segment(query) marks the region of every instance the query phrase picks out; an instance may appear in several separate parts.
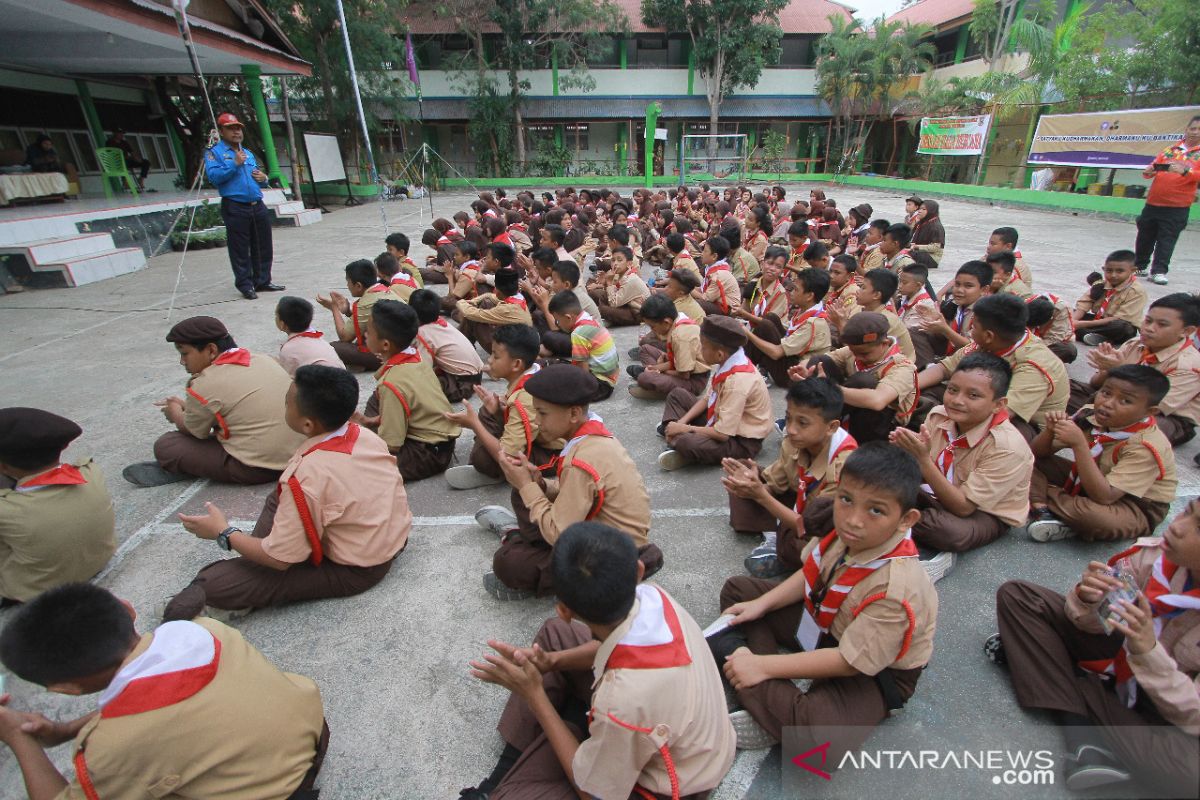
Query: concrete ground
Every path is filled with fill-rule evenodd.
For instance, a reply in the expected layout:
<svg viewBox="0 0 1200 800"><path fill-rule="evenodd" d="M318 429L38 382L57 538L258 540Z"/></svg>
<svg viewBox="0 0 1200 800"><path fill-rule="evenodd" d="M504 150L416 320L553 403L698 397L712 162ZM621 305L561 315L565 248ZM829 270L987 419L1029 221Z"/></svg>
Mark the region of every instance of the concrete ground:
<svg viewBox="0 0 1200 800"><path fill-rule="evenodd" d="M552 600L499 604L484 592L480 580L497 542L473 524L472 513L482 504L507 502L508 490L497 487L458 492L436 477L407 487L416 520L410 544L382 585L359 597L256 612L237 626L280 667L314 677L321 688L333 737L321 780L326 798L451 798L486 775L501 747L494 726L506 695L469 677L467 661L482 654L489 637L525 644L552 610ZM180 392L186 377L164 335L170 324L188 315L209 314L222 318L242 346L274 354L282 337L273 325L273 295L248 303L234 293L225 251L160 255L138 273L77 289L0 296L0 406L39 406L75 419L85 430L68 455L94 457L104 470L115 502L120 549L98 582L131 601L143 618L220 553L186 533L174 518L177 511L195 512L211 499L240 521L253 520L269 487L231 488L200 481L136 490L119 476L125 464L150 458L152 440L168 428L152 401ZM1024 748L1057 743L1056 734L1015 706L1007 677L982 658L979 644L995 628L993 592L1006 579L1023 578L1066 589L1089 559L1106 557L1118 547L1071 542L1038 546L1016 531L986 549L967 555L938 586L941 608L935 655L907 712L883 724L868 744L873 748L981 747L998 739ZM654 539L666 553L666 566L657 579L704 625L718 614L718 590L726 576L742 573L742 558L754 543L737 538L728 527L718 469L658 470L657 406L630 398L624 371L616 395L596 408L640 465L652 498ZM1020 249L1035 269L1037 287L1074 299L1084 290L1083 279L1112 250L1133 246L1133 224L943 200L941 213L950 241L935 286L951 279L954 265L979 256L993 227L1012 224L1021 231ZM307 298L342 287L344 263L381 252L385 232L404 231L416 242L431 219L425 200L386 205L386 230L378 204L336 210L315 227L275 230L275 279ZM740 754L716 798L784 798L778 749ZM902 777L906 793L948 797L1001 791L964 772L910 771ZM94 698L56 697L8 676L14 706L66 718L94 709ZM1147 285L1152 298L1200 284L1200 232L1186 231L1179 242L1168 288ZM902 194L825 186L843 208L870 201L878 217L901 218ZM879 786L873 773L842 774L805 793L860 798ZM1192 443L1180 452L1179 505L1200 491ZM6 749L0 755L0 797L23 796L18 768ZM471 194L453 191L433 197L437 217L467 207ZM623 362L639 331L624 327L614 332ZM772 436L759 459L766 464L779 450ZM65 770L71 755L64 746L52 754ZM779 416L784 411L783 391L771 390ZM318 308L317 326L332 331L326 312ZM1070 371L1082 379L1089 371L1081 358ZM466 460L470 435L458 443L458 457ZM364 401L373 380L361 374ZM791 186L788 195L807 195L807 187ZM427 251L417 244L413 256L422 261Z"/></svg>

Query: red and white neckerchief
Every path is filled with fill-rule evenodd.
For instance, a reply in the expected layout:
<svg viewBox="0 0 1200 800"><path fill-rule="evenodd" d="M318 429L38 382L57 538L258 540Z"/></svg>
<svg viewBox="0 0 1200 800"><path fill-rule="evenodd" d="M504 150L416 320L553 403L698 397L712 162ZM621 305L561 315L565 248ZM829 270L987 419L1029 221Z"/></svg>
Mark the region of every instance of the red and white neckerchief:
<svg viewBox="0 0 1200 800"><path fill-rule="evenodd" d="M1103 296L1095 310L1094 319L1098 320L1103 318L1112 300L1116 294L1132 286L1137 281L1137 276L1133 275L1124 283L1119 286L1106 289Z"/></svg>
<svg viewBox="0 0 1200 800"><path fill-rule="evenodd" d="M867 365L856 357L854 363L856 372L873 372L878 369L884 368L894 360L901 352L900 346L894 337L888 337L893 344L881 360L873 364Z"/></svg>
<svg viewBox="0 0 1200 800"><path fill-rule="evenodd" d="M825 309L824 303L822 302L799 314L795 314L789 319L789 323L785 334L785 338L793 335L813 319L828 319Z"/></svg>
<svg viewBox="0 0 1200 800"><path fill-rule="evenodd" d="M296 338L310 338L319 339L323 337L323 332L310 328L305 331L296 333L289 336L289 339Z"/></svg>
<svg viewBox="0 0 1200 800"><path fill-rule="evenodd" d="M601 417L593 412L589 412L588 419L574 433L571 439L567 441L560 453L552 458L548 466L554 468L556 475L561 475L563 469L569 462L570 454L573 449L588 436L599 436L612 439L613 435L605 426Z"/></svg>
<svg viewBox="0 0 1200 800"><path fill-rule="evenodd" d="M62 463L51 469L31 477L16 485L15 489L19 492L34 491L52 486L67 485L79 485L88 483L81 473L74 465Z"/></svg>
<svg viewBox="0 0 1200 800"><path fill-rule="evenodd" d="M245 367L250 366L251 360L251 355L248 350L239 347L235 347L220 353L213 362L213 365L233 365Z"/></svg>
<svg viewBox="0 0 1200 800"><path fill-rule="evenodd" d="M572 327L572 332L581 327L588 325L598 327L600 327L594 318L586 311L581 311Z"/></svg>
<svg viewBox="0 0 1200 800"><path fill-rule="evenodd" d="M704 273L704 278L702 286L702 291L707 291L710 285L710 282L714 274L721 271L730 272L730 266L727 260L722 259L714 263L707 268Z"/></svg>
<svg viewBox="0 0 1200 800"><path fill-rule="evenodd" d="M509 392L510 396L522 390L527 381L541 370L541 365L535 362L531 367L524 372L513 385Z"/></svg>
<svg viewBox="0 0 1200 800"><path fill-rule="evenodd" d="M824 478L819 479L809 474L803 465L797 465L797 496L794 508L797 515L802 515L805 509L810 496L820 490L824 483ZM857 449L858 444L845 428L839 428L832 436L827 446L828 458L826 476L830 466L841 453Z"/></svg>
<svg viewBox="0 0 1200 800"><path fill-rule="evenodd" d="M1143 344L1139 344L1141 351L1141 355L1138 362L1139 365L1155 366L1161 363L1163 359L1157 354L1151 351ZM1190 347L1194 347L1191 336L1183 340L1183 341L1173 353L1167 352L1174 348L1165 348L1159 353L1166 353L1166 358L1176 357Z"/></svg>
<svg viewBox="0 0 1200 800"><path fill-rule="evenodd" d="M954 481L954 463L956 449L969 449L968 432L952 437L948 436L948 442L935 459L935 463L939 470L952 485ZM987 424L987 430L984 435L1010 418L1006 409L1001 409L995 413ZM957 427L951 421L952 431L957 431Z"/></svg>
<svg viewBox="0 0 1200 800"><path fill-rule="evenodd" d="M706 418L706 427L713 427L717 421L718 388L731 376L738 373L757 373L757 368L752 364L742 348L738 348L718 369L711 381L711 388L707 399Z"/></svg>
<svg viewBox="0 0 1200 800"><path fill-rule="evenodd" d="M1156 640L1161 636L1165 622L1187 610L1200 611L1200 588L1187 589L1181 593L1172 593L1170 584L1180 567L1168 559L1164 553L1160 553L1153 566L1143 591L1151 607ZM1131 709L1136 705L1138 685L1128 661L1127 641L1112 659L1102 659L1078 662L1079 667L1095 673L1112 676L1115 680L1118 697ZM1135 546L1111 558L1108 563L1112 567L1122 558L1130 556L1142 548Z"/></svg>
<svg viewBox="0 0 1200 800"><path fill-rule="evenodd" d="M508 226L507 230L511 232L514 231L525 233L528 231L527 226L523 223L517 222Z"/></svg>
<svg viewBox="0 0 1200 800"><path fill-rule="evenodd" d="M672 331L684 325L697 325L698 323L693 320L680 310L672 326ZM671 341L671 337L668 337L667 342L666 354L668 361L668 369L675 370L675 363L673 345Z"/></svg>
<svg viewBox="0 0 1200 800"><path fill-rule="evenodd" d="M910 248L903 248L891 257L886 259L884 263L885 267L890 269L897 259L903 256L911 257L911 252Z"/></svg>
<svg viewBox="0 0 1200 800"><path fill-rule="evenodd" d="M410 346L390 357L387 362L382 366L386 369L394 366L413 363L419 363L421 359L418 351L415 346L411 345Z"/></svg>
<svg viewBox="0 0 1200 800"><path fill-rule="evenodd" d="M441 236L439 238L436 243L437 246L449 245L461 240L464 236L456 230L451 229Z"/></svg>
<svg viewBox="0 0 1200 800"><path fill-rule="evenodd" d="M528 306L523 294L517 292L517 294L504 298L502 302L515 305L528 312Z"/></svg>
<svg viewBox="0 0 1200 800"><path fill-rule="evenodd" d="M1044 298L1050 301L1056 308L1061 302L1058 296L1048 292L1042 292L1032 295L1025 299L1026 304L1031 304L1035 299ZM1033 331L1039 338L1043 337L1050 329L1054 323L1054 314L1050 321ZM1066 315L1072 335L1075 331L1074 317L1069 313Z"/></svg>
<svg viewBox="0 0 1200 800"><path fill-rule="evenodd" d="M494 218L498 216L495 210L489 207L484 211L483 215L486 217L490 217Z"/></svg>
<svg viewBox="0 0 1200 800"><path fill-rule="evenodd" d="M120 669L98 699L101 718L112 718L151 711L173 705L198 693L215 678L220 661L221 645L214 635L199 624L189 621L172 621L159 626L146 650Z"/></svg>
<svg viewBox="0 0 1200 800"><path fill-rule="evenodd" d="M636 587L638 610L627 631L612 650L603 669L658 669L685 666L692 663L677 612L663 591L657 587L643 583Z"/></svg>
<svg viewBox="0 0 1200 800"><path fill-rule="evenodd" d="M403 285L415 289L420 288L413 277L405 271L401 270L394 275L390 281L390 285Z"/></svg>
<svg viewBox="0 0 1200 800"><path fill-rule="evenodd" d="M756 288L756 293L759 298L753 307L753 314L759 317L763 317L767 312L776 302L778 298L786 296L786 293L780 281L775 280L773 290L768 293L762 292L762 284L761 280Z"/></svg>
<svg viewBox="0 0 1200 800"><path fill-rule="evenodd" d="M1157 426L1153 417L1147 417L1139 422L1125 428L1114 431L1102 430L1093 432L1092 439L1092 445L1089 452L1093 460L1100 459L1105 445L1127 440L1136 434ZM1082 483L1079 477L1077 464L1073 464L1062 489L1072 496L1077 496L1082 488Z"/></svg>
<svg viewBox="0 0 1200 800"><path fill-rule="evenodd" d="M903 315L915 307L923 300L932 300L927 291L923 289L906 302L902 302L898 310L899 314Z"/></svg>
<svg viewBox="0 0 1200 800"><path fill-rule="evenodd" d="M1032 335L1027 329L1021 338L1016 342L1004 350L1000 352L995 353L996 356L1007 360L1012 355L1029 341Z"/></svg>
<svg viewBox="0 0 1200 800"><path fill-rule="evenodd" d="M849 281L838 289L831 288L828 292L825 299L826 304L833 304L840 303L843 295L848 287L852 285L852 281Z"/></svg>

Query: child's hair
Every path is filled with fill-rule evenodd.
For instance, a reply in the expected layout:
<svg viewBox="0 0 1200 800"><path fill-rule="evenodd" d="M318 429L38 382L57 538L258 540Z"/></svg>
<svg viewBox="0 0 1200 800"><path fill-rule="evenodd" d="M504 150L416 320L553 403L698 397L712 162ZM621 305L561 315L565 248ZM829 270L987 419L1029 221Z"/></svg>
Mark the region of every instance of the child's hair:
<svg viewBox="0 0 1200 800"><path fill-rule="evenodd" d="M388 234L385 240L385 245L392 247L403 252L407 255L410 248L410 240L405 234L398 232Z"/></svg>
<svg viewBox="0 0 1200 800"><path fill-rule="evenodd" d="M502 243L493 242L488 244L488 251L495 260L499 262L501 269L511 268L515 259L515 252L513 248L506 244Z"/></svg>
<svg viewBox="0 0 1200 800"><path fill-rule="evenodd" d="M880 296L881 302L886 303L895 295L898 285L898 276L886 268L879 267L870 270L865 274L865 279Z"/></svg>
<svg viewBox="0 0 1200 800"><path fill-rule="evenodd" d="M376 256L374 260L374 265L379 276L384 279L391 279L399 270L399 260L390 253L385 251Z"/></svg>
<svg viewBox="0 0 1200 800"><path fill-rule="evenodd" d="M573 288L578 285L580 278L580 273L578 265L574 260L560 260L553 264L550 270L564 282Z"/></svg>
<svg viewBox="0 0 1200 800"><path fill-rule="evenodd" d="M297 368L294 377L296 404L301 414L317 420L326 431L335 431L348 421L356 410L359 397L359 385L357 379L345 369L320 365L304 365Z"/></svg>
<svg viewBox="0 0 1200 800"><path fill-rule="evenodd" d="M0 659L8 669L24 680L44 686L68 682L92 676L119 666L137 639L132 617L126 607L107 590L89 583L71 583L46 591L18 609L0 634Z"/></svg>
<svg viewBox="0 0 1200 800"><path fill-rule="evenodd" d="M283 296L278 302L276 308L276 315L290 334L306 331L311 325L314 313L314 307L310 302L303 298L292 296Z"/></svg>
<svg viewBox="0 0 1200 800"><path fill-rule="evenodd" d="M814 241L807 246L804 251L803 256L805 260L809 261L826 257L830 254L828 248L823 242L818 241Z"/></svg>
<svg viewBox="0 0 1200 800"><path fill-rule="evenodd" d="M495 273L495 289L506 297L511 297L519 293L519 275L514 269L501 269Z"/></svg>
<svg viewBox="0 0 1200 800"><path fill-rule="evenodd" d="M553 224L547 224L542 229L549 237L556 247L561 247L565 241L566 235L565 229L561 225Z"/></svg>
<svg viewBox="0 0 1200 800"><path fill-rule="evenodd" d="M888 236L903 248L910 243L912 235L912 229L906 224L898 223L889 226L884 232L885 236Z"/></svg>
<svg viewBox="0 0 1200 800"><path fill-rule="evenodd" d="M719 259L723 259L727 257L731 249L730 241L723 236L719 235L708 239L706 243L713 254Z"/></svg>
<svg viewBox="0 0 1200 800"><path fill-rule="evenodd" d="M1026 303L1028 314L1027 325L1032 328L1039 328L1052 320L1055 312L1055 307L1052 301L1046 297L1039 296L1032 299Z"/></svg>
<svg viewBox="0 0 1200 800"><path fill-rule="evenodd" d="M809 234L809 229L807 224L803 219L790 224L787 231L787 236L807 239Z"/></svg>
<svg viewBox="0 0 1200 800"><path fill-rule="evenodd" d="M650 295L641 306L639 314L643 320L652 321L675 320L678 315L678 310L670 298L663 294L657 293Z"/></svg>
<svg viewBox="0 0 1200 800"><path fill-rule="evenodd" d="M421 243L429 247L435 247L441 235L437 229L431 228L423 231L421 238Z"/></svg>
<svg viewBox="0 0 1200 800"><path fill-rule="evenodd" d="M582 619L597 625L609 625L619 622L628 615L636 597L638 556L636 547L629 536L614 528L597 522L579 522L569 526L556 541L552 555L552 572L559 601Z"/></svg>
<svg viewBox="0 0 1200 800"><path fill-rule="evenodd" d="M416 313L420 326L434 322L440 317L440 299L438 295L429 289L420 289L415 291L410 295L408 303Z"/></svg>
<svg viewBox="0 0 1200 800"><path fill-rule="evenodd" d="M534 327L522 324L506 324L497 328L493 335L493 345L500 344L504 346L511 358L521 360L526 368L531 367L537 358L540 351L540 336Z"/></svg>
<svg viewBox="0 0 1200 800"><path fill-rule="evenodd" d="M764 259L769 261L781 257L787 258L788 254L788 250L776 245L772 245L765 250Z"/></svg>
<svg viewBox="0 0 1200 800"><path fill-rule="evenodd" d="M378 283L378 276L375 265L372 261L365 259L361 259L350 262L345 268L345 274L347 278L354 283L358 283L368 288Z"/></svg>
<svg viewBox="0 0 1200 800"><path fill-rule="evenodd" d="M844 400L841 388L836 384L824 378L812 377L806 380L794 382L788 389L786 396L787 402L805 408L810 408L819 411L823 419L827 422L838 419L842 416Z"/></svg>
<svg viewBox="0 0 1200 800"><path fill-rule="evenodd" d="M728 242L731 253L742 247L741 229L736 225L723 227L720 231L720 236L715 238L723 238Z"/></svg>
<svg viewBox="0 0 1200 800"><path fill-rule="evenodd" d="M1136 255L1132 250L1122 249L1111 252L1105 259L1106 264L1111 262L1126 263L1132 264L1136 262Z"/></svg>
<svg viewBox="0 0 1200 800"><path fill-rule="evenodd" d="M485 220L484 227L485 233L492 238L499 236L505 232L507 227L506 222L502 219L498 217L489 217Z"/></svg>
<svg viewBox="0 0 1200 800"><path fill-rule="evenodd" d="M873 228L879 231L881 235L885 234L891 227L891 223L885 219L876 219L870 222L869 227Z"/></svg>
<svg viewBox="0 0 1200 800"><path fill-rule="evenodd" d="M987 374L995 399L1007 396L1012 376L1011 366L1003 359L991 353L977 351L964 357L954 372L979 371Z"/></svg>
<svg viewBox="0 0 1200 800"><path fill-rule="evenodd" d="M675 269L670 271L668 275L669 279L674 280L678 283L689 293L700 287L700 282L694 273L689 270L681 269Z"/></svg>
<svg viewBox="0 0 1200 800"><path fill-rule="evenodd" d="M1159 404L1170 390L1170 381L1165 375L1148 365L1123 364L1108 371L1105 381L1119 380L1140 387L1146 393L1148 406L1154 406Z"/></svg>
<svg viewBox="0 0 1200 800"><path fill-rule="evenodd" d="M612 248L612 254L620 254L628 261L632 262L634 257L632 249L627 246L620 246L618 247Z"/></svg>
<svg viewBox="0 0 1200 800"><path fill-rule="evenodd" d="M404 350L411 345L416 336L419 325L419 321L414 310L406 303L395 300L379 300L371 308L371 321L380 337L391 343L396 350Z"/></svg>
<svg viewBox="0 0 1200 800"><path fill-rule="evenodd" d="M577 314L581 312L582 308L580 301L573 291L568 290L564 290L555 294L551 299L548 306L551 313L556 313Z"/></svg>
<svg viewBox="0 0 1200 800"><path fill-rule="evenodd" d="M627 247L629 243L630 235L628 227L624 225L617 224L609 228L607 232L607 236L611 241L615 242L621 247Z"/></svg>
<svg viewBox="0 0 1200 800"><path fill-rule="evenodd" d="M875 441L862 444L846 459L840 477L843 481L848 477L871 489L894 498L905 511L916 508L918 495L923 481L920 468L915 458L903 449L885 442Z"/></svg>
<svg viewBox="0 0 1200 800"><path fill-rule="evenodd" d="M992 231L992 235L999 237L1000 241L1007 245L1015 248L1018 242L1018 233L1015 228L1006 226L997 228Z"/></svg>
<svg viewBox="0 0 1200 800"><path fill-rule="evenodd" d="M686 246L686 239L681 233L671 233L666 237L665 242L668 248L672 253L677 254L681 253Z"/></svg>
<svg viewBox="0 0 1200 800"><path fill-rule="evenodd" d="M996 294L983 296L973 306L974 318L985 328L1006 341L1016 341L1025 333L1028 322L1028 310L1024 301L1012 294Z"/></svg>
<svg viewBox="0 0 1200 800"><path fill-rule="evenodd" d="M1000 272L1006 275L1011 275L1015 269L1016 259L1012 251L1002 251L986 256L985 262L993 268L994 272Z"/></svg>
<svg viewBox="0 0 1200 800"><path fill-rule="evenodd" d="M464 239L456 242L456 246L461 253L465 256L467 260L474 260L478 258L479 252L479 246L473 241L468 239Z"/></svg>
<svg viewBox="0 0 1200 800"><path fill-rule="evenodd" d="M966 261L957 271L955 275L969 275L975 277L981 287L989 287L994 278L994 273L992 268L987 262L976 260Z"/></svg>
<svg viewBox="0 0 1200 800"><path fill-rule="evenodd" d="M913 263L907 264L900 269L901 273L911 276L915 279L923 286L928 279L929 271L927 267L914 261Z"/></svg>
<svg viewBox="0 0 1200 800"><path fill-rule="evenodd" d="M1149 308L1165 308L1177 311L1182 318L1185 327L1194 326L1200 326L1200 300L1197 296L1184 292L1175 292L1167 295L1156 300L1150 304Z"/></svg>
<svg viewBox="0 0 1200 800"><path fill-rule="evenodd" d="M841 254L834 258L830 264L842 264L852 276L858 270L858 261L854 256L847 254Z"/></svg>
<svg viewBox="0 0 1200 800"><path fill-rule="evenodd" d="M824 299L830 289L830 276L826 270L816 269L807 269L801 271L798 275L793 276L792 280L799 283L805 291L813 294L815 302L819 303Z"/></svg>
<svg viewBox="0 0 1200 800"><path fill-rule="evenodd" d="M558 261L556 251L550 248L537 248L532 251L530 258L537 264L549 268Z"/></svg>

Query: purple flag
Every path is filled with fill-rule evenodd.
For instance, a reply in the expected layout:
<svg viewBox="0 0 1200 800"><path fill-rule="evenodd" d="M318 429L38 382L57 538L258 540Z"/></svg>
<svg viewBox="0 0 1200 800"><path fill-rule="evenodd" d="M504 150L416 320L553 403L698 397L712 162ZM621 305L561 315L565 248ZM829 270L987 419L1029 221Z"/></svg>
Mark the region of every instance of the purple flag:
<svg viewBox="0 0 1200 800"><path fill-rule="evenodd" d="M408 73L411 82L419 89L420 85L414 49L412 40L411 33L406 33L406 61Z"/></svg>

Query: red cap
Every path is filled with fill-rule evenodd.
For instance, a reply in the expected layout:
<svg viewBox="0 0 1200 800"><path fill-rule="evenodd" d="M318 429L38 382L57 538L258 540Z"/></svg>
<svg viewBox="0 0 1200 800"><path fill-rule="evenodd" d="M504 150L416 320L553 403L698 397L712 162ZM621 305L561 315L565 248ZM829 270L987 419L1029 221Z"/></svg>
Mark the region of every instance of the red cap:
<svg viewBox="0 0 1200 800"><path fill-rule="evenodd" d="M219 127L233 126L240 127L244 127L234 114L230 113L223 113L218 117L217 122Z"/></svg>

